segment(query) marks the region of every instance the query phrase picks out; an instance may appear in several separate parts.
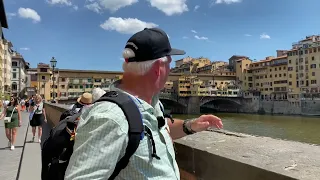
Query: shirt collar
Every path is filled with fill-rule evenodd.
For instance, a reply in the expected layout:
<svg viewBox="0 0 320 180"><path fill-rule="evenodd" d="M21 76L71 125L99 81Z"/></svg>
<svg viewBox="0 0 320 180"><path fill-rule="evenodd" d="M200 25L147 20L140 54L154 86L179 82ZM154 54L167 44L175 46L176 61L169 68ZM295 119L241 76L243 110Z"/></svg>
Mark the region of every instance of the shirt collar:
<svg viewBox="0 0 320 180"><path fill-rule="evenodd" d="M126 92L123 90L119 88L119 86L121 83L122 81L120 80L122 79L118 80L114 82L110 85L110 90L113 91L120 91L128 94L132 96L133 97L135 96L133 96L127 92ZM155 107L159 102L159 93L155 95L154 95L152 99L152 104L151 102L152 107ZM138 99L139 102L143 102L141 101L146 102L140 99L135 97L137 99Z"/></svg>

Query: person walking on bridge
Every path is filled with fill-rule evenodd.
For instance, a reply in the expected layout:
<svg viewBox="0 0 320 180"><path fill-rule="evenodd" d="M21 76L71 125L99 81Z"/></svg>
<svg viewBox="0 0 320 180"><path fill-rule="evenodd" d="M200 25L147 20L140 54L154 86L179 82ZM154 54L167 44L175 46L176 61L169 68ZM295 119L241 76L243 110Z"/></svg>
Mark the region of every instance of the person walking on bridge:
<svg viewBox="0 0 320 180"><path fill-rule="evenodd" d="M42 98L39 94L37 94L32 102L30 106L29 111L31 113L30 122L30 126L32 126L32 130L33 136L32 141L34 142L35 140L36 130L38 127L38 142L41 143L42 129L42 125L45 121L47 123L45 110Z"/></svg>
<svg viewBox="0 0 320 180"><path fill-rule="evenodd" d="M146 28L132 36L128 41L123 52L123 57L125 61L122 66L124 71L122 80L114 82L110 89L111 91L122 92L128 95L139 109L145 130L146 130L145 136L141 138L137 149L131 157L129 163L117 174L116 179L159 180L179 180L180 176L179 169L175 159L175 154L172 139L177 139L192 133L203 131L210 127L222 128L222 123L220 118L212 115L204 115L194 120L186 121L176 119L170 120L163 117L162 105L158 98L160 90L163 89L168 77L170 71L171 55L185 55L183 50L172 49L167 35L163 30L156 28ZM97 102L82 113L77 129L77 134L75 138L74 150L69 162L65 175L65 180L93 180L108 179L112 177L117 164L125 155L126 149L129 144L128 132L129 126L125 115L121 108L115 103L106 101L104 102Z"/></svg>
<svg viewBox="0 0 320 180"><path fill-rule="evenodd" d="M18 101L16 97L11 97L10 101L6 107L5 108L0 118L1 120L5 117L9 117L10 120L7 122L5 122L5 133L8 140L8 147L10 147L12 151L13 149L14 151L15 147L14 145L16 140L17 132L18 127L20 127L22 123L21 119L21 115L20 108Z"/></svg>

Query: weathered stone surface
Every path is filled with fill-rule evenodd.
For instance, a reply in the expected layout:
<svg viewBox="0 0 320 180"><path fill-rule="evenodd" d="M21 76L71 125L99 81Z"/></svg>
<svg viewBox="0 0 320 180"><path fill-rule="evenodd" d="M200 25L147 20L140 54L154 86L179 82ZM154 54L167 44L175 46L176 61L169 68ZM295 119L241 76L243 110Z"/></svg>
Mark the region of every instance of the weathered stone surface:
<svg viewBox="0 0 320 180"><path fill-rule="evenodd" d="M320 175L320 147L313 145L290 141L279 140L266 137L259 137L237 133L232 133L224 131L219 131L224 133L211 132L203 132L188 136L176 141L178 151L177 158L179 163L180 160L179 166L189 172L194 172L198 178L207 179L209 178L222 180L225 179L268 179L289 179L293 178L300 179L319 179Z"/></svg>
<svg viewBox="0 0 320 180"><path fill-rule="evenodd" d="M29 123L28 118L28 114L24 112L21 112L22 116L23 122L22 126L18 129L18 132L14 151L12 151L7 147L8 143L8 141L5 135L4 122L0 120L0 180L16 180L16 179L18 172L21 156L25 140L26 133L28 126Z"/></svg>

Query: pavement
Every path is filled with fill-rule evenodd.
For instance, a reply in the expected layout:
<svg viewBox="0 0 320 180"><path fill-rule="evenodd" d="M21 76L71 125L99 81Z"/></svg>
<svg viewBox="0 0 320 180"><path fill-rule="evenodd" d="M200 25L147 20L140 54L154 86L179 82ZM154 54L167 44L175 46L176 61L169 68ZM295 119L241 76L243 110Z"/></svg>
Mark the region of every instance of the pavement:
<svg viewBox="0 0 320 180"><path fill-rule="evenodd" d="M12 151L7 147L8 141L5 135L4 123L0 120L0 180L41 180L41 148L39 143L35 142L31 142L32 134L31 127L29 127L29 114L26 112L22 112L22 126L18 129L17 140L15 146L15 150ZM47 138L50 130L49 124L43 124L43 131L42 142ZM36 140L37 142L37 135Z"/></svg>

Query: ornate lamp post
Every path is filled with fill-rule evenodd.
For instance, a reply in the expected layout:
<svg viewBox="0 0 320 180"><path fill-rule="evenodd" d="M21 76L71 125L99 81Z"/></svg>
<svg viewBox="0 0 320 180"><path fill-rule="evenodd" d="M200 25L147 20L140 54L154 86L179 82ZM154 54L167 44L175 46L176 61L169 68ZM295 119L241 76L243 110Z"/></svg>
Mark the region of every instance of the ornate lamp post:
<svg viewBox="0 0 320 180"><path fill-rule="evenodd" d="M50 61L52 69L53 76L52 81L53 79L53 94L52 95L54 101L55 99L55 76L54 76L56 64L57 62L55 58L53 56L52 59Z"/></svg>

